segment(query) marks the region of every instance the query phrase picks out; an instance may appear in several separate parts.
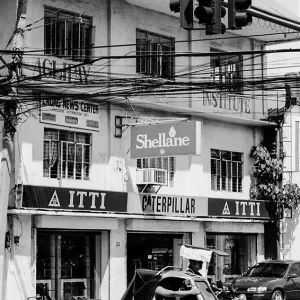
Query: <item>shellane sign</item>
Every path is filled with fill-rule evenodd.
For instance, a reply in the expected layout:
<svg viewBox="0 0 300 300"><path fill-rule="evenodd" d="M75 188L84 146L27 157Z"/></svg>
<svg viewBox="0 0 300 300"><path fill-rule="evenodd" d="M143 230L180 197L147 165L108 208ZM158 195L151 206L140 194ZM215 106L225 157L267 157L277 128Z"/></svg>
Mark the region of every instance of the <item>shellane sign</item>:
<svg viewBox="0 0 300 300"><path fill-rule="evenodd" d="M76 100L70 100L63 98L52 98L45 95L41 95L40 104L40 122L65 126L85 129L92 130L99 130L99 116L100 110L98 105L94 103L84 101Z"/></svg>
<svg viewBox="0 0 300 300"><path fill-rule="evenodd" d="M123 192L104 191L67 188L50 187L38 186L24 185L23 190L23 201L22 206L28 208L54 209L58 210L89 211L107 212L105 211L116 212L127 212L127 193Z"/></svg>
<svg viewBox="0 0 300 300"><path fill-rule="evenodd" d="M186 122L170 123L157 125L137 126L131 128L131 158L147 157L151 157L181 155L200 155L201 137L201 123L197 121L192 122Z"/></svg>

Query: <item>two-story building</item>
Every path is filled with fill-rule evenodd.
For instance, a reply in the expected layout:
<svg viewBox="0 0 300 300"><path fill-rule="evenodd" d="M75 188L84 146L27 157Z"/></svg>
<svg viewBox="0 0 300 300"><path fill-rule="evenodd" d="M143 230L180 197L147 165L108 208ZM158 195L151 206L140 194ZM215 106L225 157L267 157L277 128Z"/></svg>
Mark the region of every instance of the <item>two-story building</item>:
<svg viewBox="0 0 300 300"><path fill-rule="evenodd" d="M168 2L162 0L151 4L147 1L77 1L32 0L19 3L23 25L20 37L24 47L18 81L12 85L17 89L19 119L16 128L11 190L9 194L5 245L1 253L3 260L2 299L25 299L38 295L46 295L53 299L120 299L136 267L158 270L167 265L187 266L187 262L180 260L179 245L185 243L219 249L229 253L227 258L213 258L208 268L208 276L211 280L231 278L247 270L249 266L265 257L265 244L268 240L267 224L269 217L264 201L251 200L249 196L252 162L250 155L251 147L262 142L266 128L273 128L275 124L259 120L267 115L267 103L263 85L265 60L263 51L266 43L280 39L298 37L293 31L300 26L298 21L289 21L275 13L253 5L249 12L253 18L252 25L241 30L227 30L224 35L206 36L204 26L195 23L195 30L187 31L180 28L178 15L170 11ZM16 10L3 11L0 19L16 19Z"/></svg>

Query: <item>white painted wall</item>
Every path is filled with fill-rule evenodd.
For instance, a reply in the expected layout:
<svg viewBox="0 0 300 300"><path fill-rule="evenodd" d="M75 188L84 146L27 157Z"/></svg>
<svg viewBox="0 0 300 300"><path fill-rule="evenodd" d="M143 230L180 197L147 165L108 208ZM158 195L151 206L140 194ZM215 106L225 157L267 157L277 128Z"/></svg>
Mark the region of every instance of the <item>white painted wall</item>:
<svg viewBox="0 0 300 300"><path fill-rule="evenodd" d="M284 141L283 145L286 156L284 160L284 169L286 172L284 178L286 182L290 181L296 183L300 186L300 171L296 171L296 146L295 141L296 133L296 129L295 123L296 121L300 122L300 106L294 106L289 109L285 115L284 119L283 134ZM282 257L289 259L300 259L299 246L300 248L300 212L299 207L297 209L293 209L292 218L286 218L283 220L282 227L283 234L282 235ZM299 151L298 153L299 157L300 155ZM299 144L298 147L299 150Z"/></svg>

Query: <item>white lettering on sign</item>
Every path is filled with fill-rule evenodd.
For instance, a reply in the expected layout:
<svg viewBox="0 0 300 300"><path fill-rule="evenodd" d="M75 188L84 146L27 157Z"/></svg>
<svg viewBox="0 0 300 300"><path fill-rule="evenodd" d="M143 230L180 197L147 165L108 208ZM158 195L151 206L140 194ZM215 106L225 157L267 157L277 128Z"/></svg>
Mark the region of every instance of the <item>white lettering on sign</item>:
<svg viewBox="0 0 300 300"><path fill-rule="evenodd" d="M203 105L206 106L211 106L217 108L223 109L230 110L243 113L250 114L250 99L245 98L238 95L235 95L223 93L208 92L204 92L203 101Z"/></svg>
<svg viewBox="0 0 300 300"><path fill-rule="evenodd" d="M49 203L48 206L55 207L60 207L60 205L59 198L58 198L56 190L55 190Z"/></svg>
<svg viewBox="0 0 300 300"><path fill-rule="evenodd" d="M96 200L99 198L100 198L100 204L99 208L101 209L105 209L105 201L106 193L100 193L100 197L99 197L99 193L95 192L77 191L78 192L70 190L69 193L70 197L69 199L69 203L68 207L70 208L74 208L74 199L75 193L78 198L79 196L79 203L78 208L85 208L85 202L86 197L91 197L91 204L89 208L90 209L96 209Z"/></svg>
<svg viewBox="0 0 300 300"><path fill-rule="evenodd" d="M172 126L169 131L169 137L166 136L166 133L159 133L157 139L148 139L148 135L146 134L141 134L137 135L137 142L136 149L158 148L169 147L175 147L188 146L190 143L190 138L186 136L187 137L176 137L176 131L174 127Z"/></svg>
<svg viewBox="0 0 300 300"><path fill-rule="evenodd" d="M195 214L195 200L194 198L182 197L160 196L156 195L143 195L142 198L142 210L145 211L149 208L154 212L161 213L168 213L189 214Z"/></svg>
<svg viewBox="0 0 300 300"><path fill-rule="evenodd" d="M222 214L225 215L230 215L230 212L227 201L224 206Z"/></svg>
<svg viewBox="0 0 300 300"><path fill-rule="evenodd" d="M235 201L235 215L238 216L248 216L246 215L253 216L260 216L260 204L259 202L247 201ZM226 202L223 209L222 215L231 215L227 201Z"/></svg>

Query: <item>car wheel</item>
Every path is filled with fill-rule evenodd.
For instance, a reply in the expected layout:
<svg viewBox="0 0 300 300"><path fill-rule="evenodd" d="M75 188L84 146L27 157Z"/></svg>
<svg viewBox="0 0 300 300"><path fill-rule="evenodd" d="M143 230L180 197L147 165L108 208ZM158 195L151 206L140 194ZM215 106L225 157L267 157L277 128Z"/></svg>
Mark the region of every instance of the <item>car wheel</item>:
<svg viewBox="0 0 300 300"><path fill-rule="evenodd" d="M271 300L283 300L283 296L281 291L277 290L276 290L272 293Z"/></svg>

